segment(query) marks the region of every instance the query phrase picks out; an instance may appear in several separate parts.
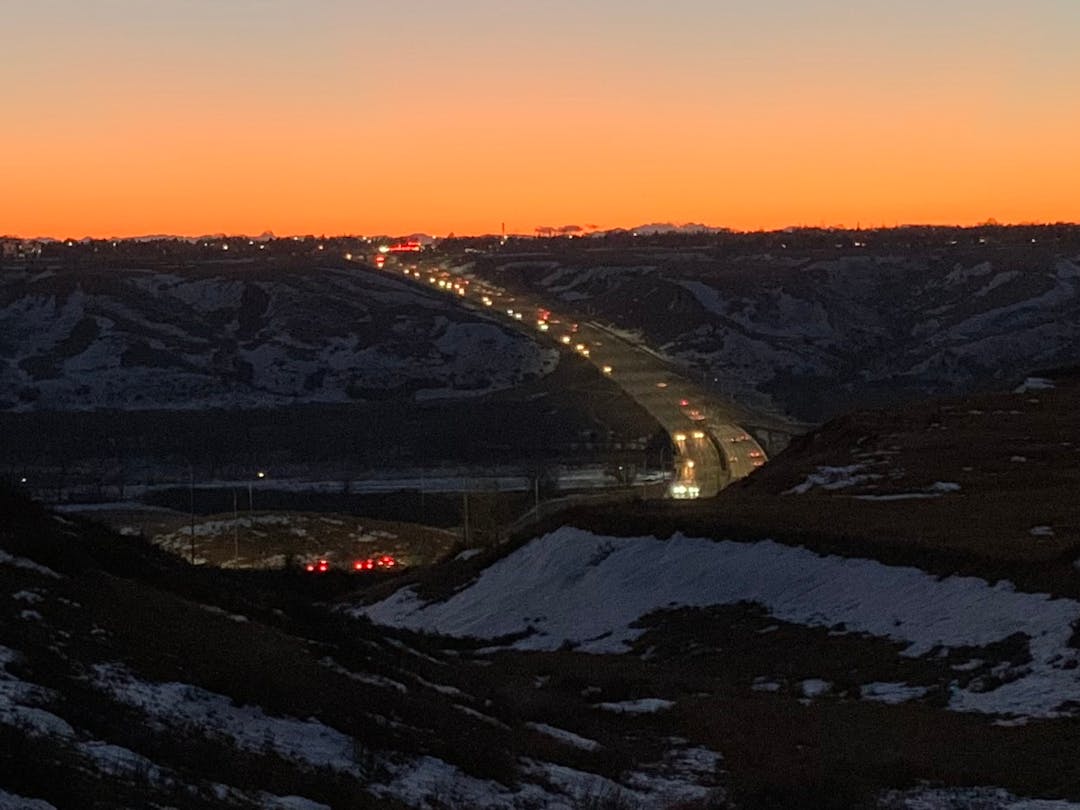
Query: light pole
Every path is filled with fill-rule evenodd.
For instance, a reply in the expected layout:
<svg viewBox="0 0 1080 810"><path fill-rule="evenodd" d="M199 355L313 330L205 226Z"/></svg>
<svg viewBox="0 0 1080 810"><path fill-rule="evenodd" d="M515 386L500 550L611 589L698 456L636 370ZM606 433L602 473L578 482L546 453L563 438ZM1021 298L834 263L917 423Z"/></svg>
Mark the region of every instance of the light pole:
<svg viewBox="0 0 1080 810"><path fill-rule="evenodd" d="M253 512L253 489L252 482L248 481L249 505L249 513ZM256 478L259 480L265 479L266 473L261 470L256 472Z"/></svg>
<svg viewBox="0 0 1080 810"><path fill-rule="evenodd" d="M194 504L194 479L193 466L189 463L189 504L190 526L190 548L191 564L195 566L196 560L195 533Z"/></svg>
<svg viewBox="0 0 1080 810"><path fill-rule="evenodd" d="M235 487L233 491L234 511L234 558L238 561L238 502L237 504L238 498Z"/></svg>

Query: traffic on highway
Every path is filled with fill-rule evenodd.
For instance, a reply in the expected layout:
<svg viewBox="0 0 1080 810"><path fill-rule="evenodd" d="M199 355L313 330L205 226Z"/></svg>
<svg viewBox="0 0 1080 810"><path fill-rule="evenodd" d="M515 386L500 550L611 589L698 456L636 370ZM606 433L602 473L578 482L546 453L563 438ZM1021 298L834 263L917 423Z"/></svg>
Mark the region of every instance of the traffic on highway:
<svg viewBox="0 0 1080 810"><path fill-rule="evenodd" d="M676 454L666 496L682 500L712 497L732 482L748 475L768 460L760 444L734 420L729 405L710 398L701 388L672 370L668 364L651 350L601 324L555 313L546 303L520 294L512 293L484 281L438 268L422 269L419 264L402 262L397 267L385 262L380 268L461 298L464 303L488 310L520 329L535 330L552 341L558 349L579 355L616 383L660 424L670 437Z"/></svg>

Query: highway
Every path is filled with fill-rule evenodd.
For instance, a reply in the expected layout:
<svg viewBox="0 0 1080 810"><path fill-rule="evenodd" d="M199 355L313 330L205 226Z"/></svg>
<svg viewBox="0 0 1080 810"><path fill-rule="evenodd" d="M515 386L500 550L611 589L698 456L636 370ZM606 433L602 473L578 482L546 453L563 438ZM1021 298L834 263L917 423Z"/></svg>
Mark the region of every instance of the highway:
<svg viewBox="0 0 1080 810"><path fill-rule="evenodd" d="M671 496L677 498L711 497L734 480L744 477L767 461L764 451L748 432L730 418L725 405L708 397L699 386L671 370L665 362L650 351L596 323L578 321L577 338L571 345L584 344L589 351L587 359L603 371L654 418L669 435L676 450L674 469L675 478L669 490Z"/></svg>
<svg viewBox="0 0 1080 810"><path fill-rule="evenodd" d="M563 352L574 353L592 363L651 415L670 436L675 451L673 477L667 495L677 499L711 498L732 482L748 475L767 461L765 451L737 419L748 413L717 397L671 368L667 362L654 352L598 323L587 321L537 298L503 290L479 279L457 276L441 268L427 268L404 262L399 265L387 264L385 271L400 273L416 283L427 284L462 299L462 303L486 311L518 329L549 340Z"/></svg>

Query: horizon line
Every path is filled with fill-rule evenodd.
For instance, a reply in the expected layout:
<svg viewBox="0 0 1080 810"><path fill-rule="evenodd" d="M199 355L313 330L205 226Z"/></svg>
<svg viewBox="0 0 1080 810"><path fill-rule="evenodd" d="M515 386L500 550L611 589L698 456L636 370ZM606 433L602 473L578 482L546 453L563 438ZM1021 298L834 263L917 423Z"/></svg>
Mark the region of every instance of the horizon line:
<svg viewBox="0 0 1080 810"><path fill-rule="evenodd" d="M1080 227L1080 222L1067 220L1001 222L992 218L975 224L920 222L901 223L890 225L848 226L843 224L823 225L800 224L773 228L736 228L692 222L652 222L630 227L618 226L607 228L586 229L573 225L550 228L552 234L540 235L539 231L548 230L550 226L538 226L533 233L521 232L450 233L441 237L424 231L412 231L401 234L381 233L291 233L279 235L268 229L257 234L220 232L193 234L169 233L145 233L123 236L112 235L106 236L57 237L50 235L26 236L15 234L0 234L0 240L16 240L26 242L73 242L178 240L225 239L246 239L254 241L263 241L287 239L376 239L380 238L399 239L411 236L426 236L436 241L452 239L507 238L546 240L556 238L586 238L620 232L633 233L640 229L667 228L671 232L682 231L687 234L712 232L737 235L774 234L808 231L858 232L889 231L913 228L934 228L964 230L983 228L1059 227ZM574 228L578 230L560 232L560 228ZM665 233L657 229L656 234Z"/></svg>

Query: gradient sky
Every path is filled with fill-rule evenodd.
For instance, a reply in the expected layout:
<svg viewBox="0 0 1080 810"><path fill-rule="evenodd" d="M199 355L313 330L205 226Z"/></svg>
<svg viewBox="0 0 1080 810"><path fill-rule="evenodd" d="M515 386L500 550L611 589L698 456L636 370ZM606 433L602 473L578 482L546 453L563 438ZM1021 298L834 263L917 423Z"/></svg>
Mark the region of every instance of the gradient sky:
<svg viewBox="0 0 1080 810"><path fill-rule="evenodd" d="M5 0L0 75L0 234L122 237L150 233L445 233L530 232L542 225L630 226L653 221L696 222L748 229L806 225L1080 221L1080 0L664 0Z"/></svg>

